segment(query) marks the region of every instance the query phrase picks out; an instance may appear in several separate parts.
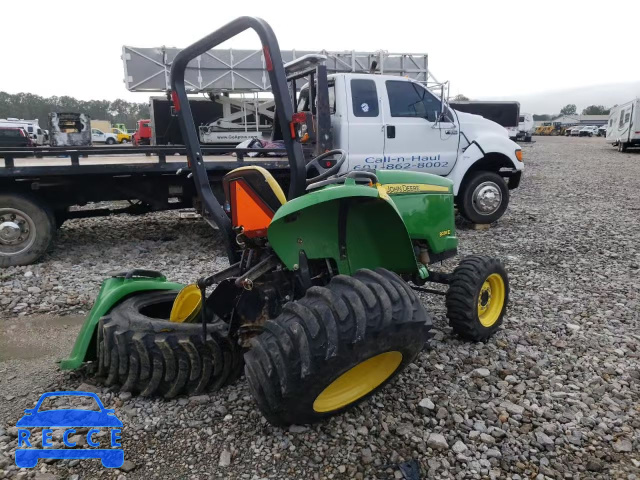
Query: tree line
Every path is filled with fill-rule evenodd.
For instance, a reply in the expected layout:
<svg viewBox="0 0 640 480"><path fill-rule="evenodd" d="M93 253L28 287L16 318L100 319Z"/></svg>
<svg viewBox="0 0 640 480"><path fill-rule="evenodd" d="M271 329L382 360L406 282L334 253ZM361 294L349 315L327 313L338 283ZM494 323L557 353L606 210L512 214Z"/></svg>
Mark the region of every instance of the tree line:
<svg viewBox="0 0 640 480"><path fill-rule="evenodd" d="M559 114L534 114L532 118L536 121L550 121L562 115L577 115L577 106L574 104L567 104L561 109ZM610 109L602 105L590 105L582 110L582 115L607 115L610 113ZM469 98L462 94L459 94L452 98L452 101L469 101Z"/></svg>
<svg viewBox="0 0 640 480"><path fill-rule="evenodd" d="M48 128L48 115L52 112L71 112L87 114L93 119L108 120L113 124L118 123L123 123L130 129L134 129L138 119L149 118L149 104L130 102L120 99L112 101L106 100L90 100L86 101L67 96L60 96L44 97L29 93L10 94L5 92L0 92L0 118L38 119L41 127Z"/></svg>

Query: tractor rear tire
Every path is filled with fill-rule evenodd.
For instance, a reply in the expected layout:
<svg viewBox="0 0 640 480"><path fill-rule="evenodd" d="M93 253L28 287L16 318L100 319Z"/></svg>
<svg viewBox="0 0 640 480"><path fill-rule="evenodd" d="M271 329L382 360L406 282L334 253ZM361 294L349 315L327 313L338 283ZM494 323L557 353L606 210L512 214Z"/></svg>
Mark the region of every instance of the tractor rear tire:
<svg viewBox="0 0 640 480"><path fill-rule="evenodd" d="M312 286L300 300L287 303L279 317L266 322L264 331L252 340L252 349L245 354L245 373L251 390L260 410L269 422L276 425L305 424L315 422L347 410L379 390L413 361L429 339L432 320L415 294L399 276L387 270L380 268L374 271L363 269L351 276L339 275L334 277L326 287Z"/></svg>
<svg viewBox="0 0 640 480"><path fill-rule="evenodd" d="M498 259L485 256L473 255L464 258L452 273L448 291L446 295L446 304L449 323L455 333L464 339L477 342L486 340L497 331L502 323L508 302L509 290L508 276L502 262Z"/></svg>
<svg viewBox="0 0 640 480"><path fill-rule="evenodd" d="M221 321L207 325L207 340L203 343L201 323L176 323L168 321L170 310L178 291L154 291L136 295L124 301L112 309L110 313L100 319L97 334L98 375L106 377L106 385L120 385L121 391L130 391L145 396L160 395L166 398L172 398L180 394L197 394L207 391L214 391L238 378L242 374L243 360L241 349L226 337L227 324Z"/></svg>

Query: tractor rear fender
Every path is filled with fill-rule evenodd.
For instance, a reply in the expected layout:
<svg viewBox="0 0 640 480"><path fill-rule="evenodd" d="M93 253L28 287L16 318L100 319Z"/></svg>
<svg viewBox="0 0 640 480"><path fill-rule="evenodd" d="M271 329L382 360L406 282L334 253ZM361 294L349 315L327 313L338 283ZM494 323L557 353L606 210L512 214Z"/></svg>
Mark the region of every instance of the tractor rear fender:
<svg viewBox="0 0 640 480"><path fill-rule="evenodd" d="M347 179L345 184L328 186L289 201L276 212L268 229L268 239L273 249L288 269L293 270L297 268L302 250L309 260L333 259L339 273L350 275L363 268L374 269L380 267L399 273L415 273L419 271L409 234L399 211L384 189L355 184L353 179Z"/></svg>
<svg viewBox="0 0 640 480"><path fill-rule="evenodd" d="M66 370L78 369L84 361L94 360L96 355L95 346L95 337L96 327L101 317L107 313L126 298L136 293L157 290L180 290L184 285L177 283L167 282L165 277L161 276L155 278L145 277L135 277L129 278L115 277L104 280L94 305L82 326L73 348L69 357L61 361L60 368Z"/></svg>
<svg viewBox="0 0 640 480"><path fill-rule="evenodd" d="M453 170L446 177L454 182L454 195L457 195L466 175L479 170L491 171L497 173L504 173L505 178L512 175L519 175L525 165L516 158L516 150L521 150L520 146L507 137L494 134L484 134L478 136L460 155Z"/></svg>

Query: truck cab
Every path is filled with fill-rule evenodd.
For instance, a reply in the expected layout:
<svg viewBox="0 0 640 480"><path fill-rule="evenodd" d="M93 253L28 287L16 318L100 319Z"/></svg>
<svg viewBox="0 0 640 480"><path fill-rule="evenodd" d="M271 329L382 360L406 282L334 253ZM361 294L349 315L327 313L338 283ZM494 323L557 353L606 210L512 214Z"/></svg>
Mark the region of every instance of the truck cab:
<svg viewBox="0 0 640 480"><path fill-rule="evenodd" d="M133 135L133 143L135 146L146 145L150 145L152 136L151 123L151 119L144 119L139 121L138 119L136 132Z"/></svg>
<svg viewBox="0 0 640 480"><path fill-rule="evenodd" d="M457 205L463 216L473 223L490 223L501 217L508 205L509 190L518 187L523 168L522 152L519 146L509 139L505 128L480 116L456 111L445 104L422 84L407 78L395 76L350 73L328 75L330 117L334 148L344 149L349 155L342 170L406 170L426 172L446 177L453 181ZM297 111L309 111L309 89L305 85L300 93Z"/></svg>
<svg viewBox="0 0 640 480"><path fill-rule="evenodd" d="M117 139L117 143L127 143L131 142L131 135L125 131L119 128L115 127L111 129L111 133L115 134Z"/></svg>
<svg viewBox="0 0 640 480"><path fill-rule="evenodd" d="M114 145L117 141L117 136L112 133L106 133L96 128L92 128L91 133L91 139L93 143L104 143L108 145Z"/></svg>

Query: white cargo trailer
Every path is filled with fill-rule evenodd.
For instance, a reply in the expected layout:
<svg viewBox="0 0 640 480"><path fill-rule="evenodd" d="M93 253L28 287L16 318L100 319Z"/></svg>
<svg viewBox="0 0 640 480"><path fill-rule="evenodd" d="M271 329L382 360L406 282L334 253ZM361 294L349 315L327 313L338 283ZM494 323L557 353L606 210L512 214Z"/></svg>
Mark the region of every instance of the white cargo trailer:
<svg viewBox="0 0 640 480"><path fill-rule="evenodd" d="M611 108L608 122L606 139L614 145L618 147L618 151L624 152L630 147L636 147L640 146L640 97L631 101Z"/></svg>
<svg viewBox="0 0 640 480"><path fill-rule="evenodd" d="M518 127L506 127L510 139L517 141L521 141L530 142L535 126L532 114L526 113L520 113L519 118Z"/></svg>

